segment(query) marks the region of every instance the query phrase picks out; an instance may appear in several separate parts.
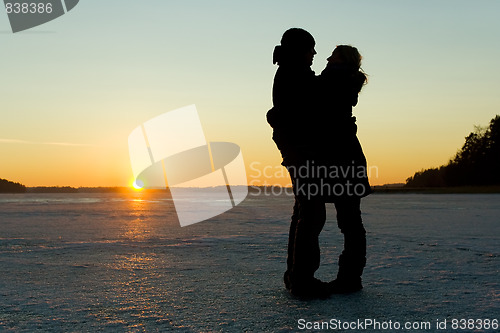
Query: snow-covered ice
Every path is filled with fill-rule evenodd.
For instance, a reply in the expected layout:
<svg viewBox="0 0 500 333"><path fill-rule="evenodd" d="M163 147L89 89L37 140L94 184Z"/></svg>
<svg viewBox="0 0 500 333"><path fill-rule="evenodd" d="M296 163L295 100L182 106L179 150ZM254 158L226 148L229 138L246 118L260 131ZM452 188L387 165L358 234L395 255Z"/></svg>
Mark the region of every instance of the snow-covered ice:
<svg viewBox="0 0 500 333"><path fill-rule="evenodd" d="M0 194L0 331L108 331L261 332L307 331L302 325L323 322L333 323L371 320L380 324L431 323L417 332L438 332L436 324L445 320L450 332L453 319L500 320L500 194L374 194L362 200L363 219L368 233L368 262L365 270L363 291L350 295L335 295L327 300L302 301L293 298L283 289L282 276L285 266L288 227L293 198L288 196L249 196L242 204L223 214L206 221L183 228L179 226L171 200L160 194L81 194ZM334 279L337 268L336 264L343 240L336 226L334 205L329 205L327 224L321 236L322 265L316 276L324 280ZM330 325L331 330L339 332L360 330L336 329ZM365 331L376 331L371 327L365 327Z"/></svg>

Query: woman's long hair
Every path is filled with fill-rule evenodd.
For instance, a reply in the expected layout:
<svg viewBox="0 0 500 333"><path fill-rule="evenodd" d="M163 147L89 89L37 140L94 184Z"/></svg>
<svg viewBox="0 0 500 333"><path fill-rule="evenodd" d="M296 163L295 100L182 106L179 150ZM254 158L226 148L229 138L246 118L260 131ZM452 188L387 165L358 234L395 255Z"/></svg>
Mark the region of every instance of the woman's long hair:
<svg viewBox="0 0 500 333"><path fill-rule="evenodd" d="M333 54L339 57L344 65L348 66L352 71L352 76L354 87L353 87L356 91L356 93L359 93L364 85L367 83L367 76L361 67L361 63L362 57L359 52L357 48L350 45L337 45L333 52Z"/></svg>

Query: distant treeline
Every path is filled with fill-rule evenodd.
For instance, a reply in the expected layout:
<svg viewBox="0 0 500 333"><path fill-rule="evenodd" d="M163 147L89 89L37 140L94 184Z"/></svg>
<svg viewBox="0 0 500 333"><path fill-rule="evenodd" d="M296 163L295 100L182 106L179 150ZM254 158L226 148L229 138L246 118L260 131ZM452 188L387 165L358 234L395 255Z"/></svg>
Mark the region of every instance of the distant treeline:
<svg viewBox="0 0 500 333"><path fill-rule="evenodd" d="M27 187L19 183L14 182L3 179L0 178L0 193L104 193L109 192L113 193L118 192L133 192L133 189L125 187L82 187L78 188L67 186L49 186Z"/></svg>
<svg viewBox="0 0 500 333"><path fill-rule="evenodd" d="M417 172L406 180L406 187L433 187L456 186L473 186L500 185L500 116L498 115L490 121L489 127L478 127L466 137L464 145L446 165Z"/></svg>
<svg viewBox="0 0 500 333"><path fill-rule="evenodd" d="M22 193L26 192L26 187L22 184L6 180L7 179L0 179L0 193Z"/></svg>
<svg viewBox="0 0 500 333"><path fill-rule="evenodd" d="M133 192L133 190L129 188L125 187L81 187L77 188L68 186L54 186L50 187L42 186L37 187L28 187L27 190L28 193L106 193L129 192Z"/></svg>
<svg viewBox="0 0 500 333"><path fill-rule="evenodd" d="M32 193L77 193L78 189L73 187L67 186L60 187L58 186L56 187L41 186L37 187L31 187L27 188L27 192Z"/></svg>

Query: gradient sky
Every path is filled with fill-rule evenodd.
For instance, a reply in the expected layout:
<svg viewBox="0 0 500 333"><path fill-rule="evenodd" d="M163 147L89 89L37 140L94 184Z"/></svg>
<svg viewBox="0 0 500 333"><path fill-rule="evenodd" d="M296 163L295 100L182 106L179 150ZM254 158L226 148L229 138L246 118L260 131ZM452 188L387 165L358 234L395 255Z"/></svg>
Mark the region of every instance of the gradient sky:
<svg viewBox="0 0 500 333"><path fill-rule="evenodd" d="M358 119L358 134L372 171L371 184L403 182L416 171L445 164L462 145L465 137L477 125L486 125L500 110L499 78L500 40L500 1L490 0L466 1L451 0L431 1L243 1L82 0L72 11L55 20L30 30L12 34L6 13L0 13L0 113L0 177L32 186L50 185L67 186L127 186L132 178L127 141L129 133L143 122L165 112L192 104L196 104L208 141L231 141L241 146L251 184L262 184L264 168L277 176L266 180L268 184L287 183L288 179L280 170L280 155L271 138L272 132L264 117L271 105L272 80L277 67L272 64L272 52L285 30L291 27L303 27L315 36L317 53L313 67L317 74L325 67L326 59L337 43L357 46L364 58L362 67L369 75L369 83L360 94L360 101L354 112Z"/></svg>

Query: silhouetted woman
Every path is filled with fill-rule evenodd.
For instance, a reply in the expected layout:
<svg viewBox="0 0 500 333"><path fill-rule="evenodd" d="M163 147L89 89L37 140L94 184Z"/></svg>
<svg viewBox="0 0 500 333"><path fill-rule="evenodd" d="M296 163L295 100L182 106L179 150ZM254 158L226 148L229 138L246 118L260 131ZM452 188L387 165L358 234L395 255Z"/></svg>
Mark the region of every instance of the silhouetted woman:
<svg viewBox="0 0 500 333"><path fill-rule="evenodd" d="M332 172L328 177L324 177L325 182L331 185L329 194L323 196L326 202L333 202L336 206L338 227L344 235L344 249L339 258L339 271L336 279L330 283L330 293L348 293L362 289L361 277L366 261L366 233L361 219L360 202L361 198L370 194L371 190L367 175L367 162L357 136L356 118L352 114L352 108L358 104L358 95L366 81L366 76L361 69L361 56L356 48L349 45L338 45L328 59L328 64L319 77L320 105L318 109L320 114L316 123L317 130L315 134L314 141L319 144L313 146L318 149L316 161L320 165L328 166L328 170L337 170L341 173L336 178Z"/></svg>

